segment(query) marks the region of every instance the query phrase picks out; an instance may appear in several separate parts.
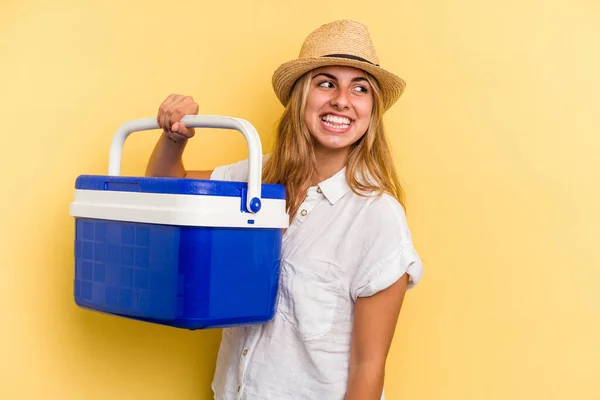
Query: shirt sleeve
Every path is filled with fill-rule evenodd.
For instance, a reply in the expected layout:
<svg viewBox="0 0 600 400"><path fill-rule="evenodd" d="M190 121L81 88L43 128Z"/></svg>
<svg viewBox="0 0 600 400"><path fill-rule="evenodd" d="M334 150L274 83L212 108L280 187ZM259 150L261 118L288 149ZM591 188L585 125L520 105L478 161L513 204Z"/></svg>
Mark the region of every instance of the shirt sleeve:
<svg viewBox="0 0 600 400"><path fill-rule="evenodd" d="M403 209L398 203L390 210L382 211L380 227L376 234L372 235L366 247L365 255L351 284L351 295L354 301L361 297L369 297L389 287L405 274L409 275L408 289L412 288L421 280L423 273L423 268L421 260L412 242Z"/></svg>
<svg viewBox="0 0 600 400"><path fill-rule="evenodd" d="M220 166L214 169L211 175L210 179L218 181L230 181L247 182L248 177L249 163L248 159L246 159L236 163L227 165Z"/></svg>
<svg viewBox="0 0 600 400"><path fill-rule="evenodd" d="M248 158L243 160L232 164L220 166L215 168L212 173L210 179L218 181L226 181L247 182L248 178L249 168L249 162ZM263 160L262 164L264 169L264 167L267 161L270 156L270 152L269 154L263 155Z"/></svg>

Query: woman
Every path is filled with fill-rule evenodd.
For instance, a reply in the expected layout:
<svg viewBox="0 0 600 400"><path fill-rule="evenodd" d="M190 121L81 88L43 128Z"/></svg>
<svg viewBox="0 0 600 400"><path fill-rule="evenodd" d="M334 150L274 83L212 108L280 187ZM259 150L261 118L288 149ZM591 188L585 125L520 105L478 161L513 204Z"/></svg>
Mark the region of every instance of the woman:
<svg viewBox="0 0 600 400"><path fill-rule="evenodd" d="M402 203L402 192L384 134L382 115L400 96L404 88L404 81L380 67L367 28L358 22L343 20L322 26L308 36L302 47L299 59L281 65L273 75L273 87L285 110L278 127L276 144L264 167L263 182L285 185L291 223L283 238L280 288L276 315L272 322L262 325L224 329L213 384L215 399L354 399L365 400L382 398L385 364L405 292L421 279L422 264L413 246ZM190 96L170 95L160 107L157 118L163 131L149 162L147 175L242 181L247 179L248 165L246 161L208 171L185 171L181 158L186 143L195 133L179 122L184 115L198 113L198 106Z"/></svg>

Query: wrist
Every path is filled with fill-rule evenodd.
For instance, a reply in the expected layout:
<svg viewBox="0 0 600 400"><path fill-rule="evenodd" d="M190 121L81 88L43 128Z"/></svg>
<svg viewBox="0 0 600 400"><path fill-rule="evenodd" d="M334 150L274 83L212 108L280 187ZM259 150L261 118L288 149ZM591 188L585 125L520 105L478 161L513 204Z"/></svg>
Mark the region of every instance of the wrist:
<svg viewBox="0 0 600 400"><path fill-rule="evenodd" d="M362 366L351 367L348 379L347 391L345 400L349 400L380 399L383 389L385 370L385 368L373 365L364 365Z"/></svg>
<svg viewBox="0 0 600 400"><path fill-rule="evenodd" d="M188 138L182 135L175 133L164 131L163 130L163 134L167 139L170 143L179 145L184 144L187 142Z"/></svg>

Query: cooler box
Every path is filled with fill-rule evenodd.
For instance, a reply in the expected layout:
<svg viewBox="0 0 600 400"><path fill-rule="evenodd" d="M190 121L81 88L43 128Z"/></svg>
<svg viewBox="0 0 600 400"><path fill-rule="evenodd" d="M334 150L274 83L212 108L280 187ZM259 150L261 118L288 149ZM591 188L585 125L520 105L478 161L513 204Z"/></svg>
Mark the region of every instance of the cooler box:
<svg viewBox="0 0 600 400"><path fill-rule="evenodd" d="M234 129L244 134L249 148L249 169L248 182L227 182L169 178L119 177L122 148L127 136L133 132L158 128L155 117L130 121L122 125L114 136L110 151L109 174L105 176L80 175L76 180L74 201L70 205L70 215L75 218L75 266L74 295L76 304L84 308L123 317L187 329L200 329L264 323L272 319L275 311L279 277L282 235L289 223L285 202L285 188L280 185L261 184L262 166L262 149L259 137L250 123L236 118L213 116L185 116L182 121L186 126Z"/></svg>

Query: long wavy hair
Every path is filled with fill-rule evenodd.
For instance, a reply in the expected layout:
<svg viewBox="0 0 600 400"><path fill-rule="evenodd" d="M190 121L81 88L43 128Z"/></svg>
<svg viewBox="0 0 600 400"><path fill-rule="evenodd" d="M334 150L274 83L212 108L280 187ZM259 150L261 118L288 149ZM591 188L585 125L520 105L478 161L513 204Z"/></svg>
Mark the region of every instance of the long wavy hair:
<svg viewBox="0 0 600 400"><path fill-rule="evenodd" d="M304 198L312 177L316 170L316 160L314 152L314 141L304 120L305 108L313 72L311 71L299 78L294 87L288 103L278 123L274 149L267 161L263 170L263 183L281 184L285 187L287 211L292 219ZM374 101L370 123L366 134L351 146L346 167L346 179L351 190L359 196L390 194L404 207L404 191L400 184L384 129L383 118L383 106L381 90L376 80L369 74L365 72L366 78L373 89Z"/></svg>

